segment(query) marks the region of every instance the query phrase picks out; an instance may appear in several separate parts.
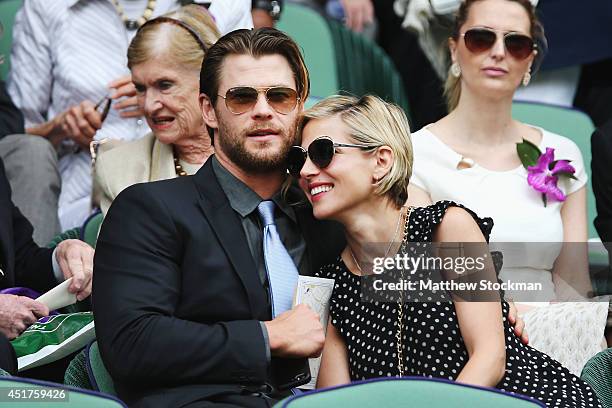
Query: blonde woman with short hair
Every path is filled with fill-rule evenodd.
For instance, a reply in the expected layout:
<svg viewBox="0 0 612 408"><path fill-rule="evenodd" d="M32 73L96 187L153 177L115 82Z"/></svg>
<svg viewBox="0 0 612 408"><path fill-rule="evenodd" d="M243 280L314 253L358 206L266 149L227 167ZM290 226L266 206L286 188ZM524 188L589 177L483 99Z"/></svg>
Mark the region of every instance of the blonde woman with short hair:
<svg viewBox="0 0 612 408"><path fill-rule="evenodd" d="M594 392L588 386L553 359L523 344L508 320L509 307L495 288L470 292L452 289L436 292L409 288L384 290L380 282L420 285L418 281L431 281L437 276L434 270L419 269L410 274L402 266L380 271L381 262L412 255L416 247L438 242L440 254L445 250L442 244L469 243L465 253L471 254L473 250L486 251L486 241L493 225L491 219L482 219L470 210L450 201L444 201L425 207L405 207L406 189L412 170L412 149L408 123L401 109L374 96L361 97L334 96L320 102L305 112L299 128L301 145L292 147L288 159L288 170L295 177L310 202L316 219L336 220L344 226L347 245L335 262L321 268L317 276L334 279L335 285L330 304L330 316L317 385L323 387L379 377L410 376L436 377L481 386L492 387L529 396L550 406L579 407L600 407ZM483 268L473 276L488 283L497 283L493 262L486 252L482 252ZM450 269L441 271L442 282L464 281L460 273Z"/></svg>

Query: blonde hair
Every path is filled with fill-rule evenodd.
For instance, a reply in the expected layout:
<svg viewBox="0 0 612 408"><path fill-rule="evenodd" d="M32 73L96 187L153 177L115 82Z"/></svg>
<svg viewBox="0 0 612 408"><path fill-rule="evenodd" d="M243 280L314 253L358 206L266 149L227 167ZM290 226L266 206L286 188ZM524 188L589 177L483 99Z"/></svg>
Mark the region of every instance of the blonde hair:
<svg viewBox="0 0 612 408"><path fill-rule="evenodd" d="M151 20L140 28L130 44L127 55L129 68L161 55L164 55L181 66L199 71L206 51L219 39L220 35L212 16L204 7L192 4L180 8L173 12L165 14L163 18ZM184 24L168 24L168 19L176 20Z"/></svg>
<svg viewBox="0 0 612 408"><path fill-rule="evenodd" d="M364 145L373 150L382 146L390 147L394 156L392 167L388 173L376 182L375 194L382 196L387 195L397 207L401 207L407 199L407 189L410 177L412 173L413 153L408 120L403 110L398 106L384 101L377 96L369 95L358 98L352 96L334 95L321 101L302 113L298 129L298 136L300 140L304 128L311 120L329 118L337 115L349 129L351 138L357 143Z"/></svg>

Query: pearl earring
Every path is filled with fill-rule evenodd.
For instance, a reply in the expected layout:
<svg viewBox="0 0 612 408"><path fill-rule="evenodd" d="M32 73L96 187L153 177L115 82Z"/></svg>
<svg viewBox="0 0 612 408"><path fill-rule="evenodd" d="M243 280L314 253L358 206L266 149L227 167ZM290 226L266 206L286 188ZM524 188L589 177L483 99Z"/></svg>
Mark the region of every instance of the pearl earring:
<svg viewBox="0 0 612 408"><path fill-rule="evenodd" d="M522 82L523 86L528 86L528 83L529 85L531 79L531 75L529 71L527 71L524 76Z"/></svg>
<svg viewBox="0 0 612 408"><path fill-rule="evenodd" d="M459 78L461 75L461 69L458 63L456 62L454 62L451 66L450 70L452 75L457 78Z"/></svg>

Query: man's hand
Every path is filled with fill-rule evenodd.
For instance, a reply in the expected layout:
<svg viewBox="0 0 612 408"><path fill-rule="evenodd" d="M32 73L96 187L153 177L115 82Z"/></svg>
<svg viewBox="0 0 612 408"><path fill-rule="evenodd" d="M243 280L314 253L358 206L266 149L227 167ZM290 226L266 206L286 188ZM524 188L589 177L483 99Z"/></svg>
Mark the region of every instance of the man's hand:
<svg viewBox="0 0 612 408"><path fill-rule="evenodd" d="M521 340L524 344L528 344L529 340L527 331L525 329L525 324L522 318L518 314L518 312L513 302L509 300L509 312L508 319L510 324L514 326L514 330L515 334L521 338Z"/></svg>
<svg viewBox="0 0 612 408"><path fill-rule="evenodd" d="M10 339L13 339L20 335L28 326L34 323L41 317L48 316L49 312L48 308L43 304L27 297L4 294L0 294L0 331Z"/></svg>
<svg viewBox="0 0 612 408"><path fill-rule="evenodd" d="M53 118L50 123L50 130L48 138L60 140L66 138L73 140L83 149L89 150L89 144L93 138L96 132L102 126L101 115L95 108L95 106L90 100L85 100L79 104L75 105Z"/></svg>
<svg viewBox="0 0 612 408"><path fill-rule="evenodd" d="M94 252L93 248L83 241L73 239L63 241L58 244L55 253L56 259L60 267L65 279L72 277L73 279L69 287L69 292L76 294L78 301L83 300L91 293L91 289L93 269L93 262Z"/></svg>
<svg viewBox="0 0 612 408"><path fill-rule="evenodd" d="M113 109L121 111L119 113L120 117L125 118L141 117L144 116L144 111L139 104L136 89L133 83L130 75L126 75L115 80L108 84L109 89L112 91L110 98L115 101L123 97L126 98L113 104Z"/></svg>
<svg viewBox="0 0 612 408"><path fill-rule="evenodd" d="M374 8L371 0L341 0L345 15L345 23L346 27L353 31L358 32L363 31L364 26L373 22L374 18Z"/></svg>
<svg viewBox="0 0 612 408"><path fill-rule="evenodd" d="M273 356L298 358L303 357L318 357L321 353L324 345L325 339L324 331L319 319L319 316L306 305L300 304L294 308L281 314L271 321L265 322L268 334L271 352Z"/></svg>

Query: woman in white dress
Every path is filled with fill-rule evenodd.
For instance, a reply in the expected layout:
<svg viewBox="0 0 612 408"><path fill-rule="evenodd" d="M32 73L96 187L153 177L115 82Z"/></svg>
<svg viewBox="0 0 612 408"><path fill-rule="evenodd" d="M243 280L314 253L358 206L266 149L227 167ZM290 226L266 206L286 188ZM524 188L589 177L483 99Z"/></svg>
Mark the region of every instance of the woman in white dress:
<svg viewBox="0 0 612 408"><path fill-rule="evenodd" d="M507 281L540 283L543 289L531 293L521 292L515 300L549 302L587 294L592 290L588 272L588 259L586 245L562 243L585 243L587 239L586 200L585 186L587 178L579 148L569 139L514 120L511 113L513 95L519 86L528 84L537 50L534 39L541 30L529 0L466 0L459 9L453 34L449 44L453 64L446 85L450 114L412 135L414 150L414 171L409 188L408 204L427 205L440 200L453 200L466 206L482 216L492 217L494 222L490 242L509 243L503 245L504 261L501 278ZM559 177L558 186L565 197L563 201L548 194L545 206L541 193L528 184L528 174L517 154L517 144L524 139L539 147L541 152L553 147L555 160L571 160L575 178ZM561 360L552 350L543 350Z"/></svg>

